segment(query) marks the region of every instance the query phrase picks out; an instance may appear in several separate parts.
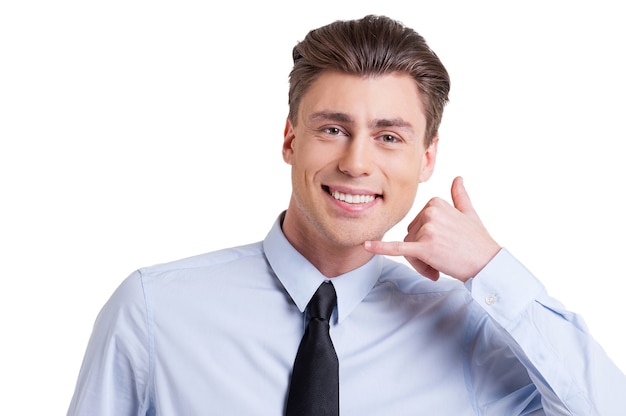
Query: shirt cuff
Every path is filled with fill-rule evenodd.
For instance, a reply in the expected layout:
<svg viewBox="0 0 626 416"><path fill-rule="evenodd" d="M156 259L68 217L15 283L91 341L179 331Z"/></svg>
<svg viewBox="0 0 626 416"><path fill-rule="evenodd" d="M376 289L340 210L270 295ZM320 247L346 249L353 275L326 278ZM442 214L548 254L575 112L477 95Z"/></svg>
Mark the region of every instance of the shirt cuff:
<svg viewBox="0 0 626 416"><path fill-rule="evenodd" d="M510 329L512 323L516 322L522 313L540 294L545 293L545 288L531 272L503 247L490 262L473 278L467 281L466 285L475 301L483 307L492 318L505 328Z"/></svg>

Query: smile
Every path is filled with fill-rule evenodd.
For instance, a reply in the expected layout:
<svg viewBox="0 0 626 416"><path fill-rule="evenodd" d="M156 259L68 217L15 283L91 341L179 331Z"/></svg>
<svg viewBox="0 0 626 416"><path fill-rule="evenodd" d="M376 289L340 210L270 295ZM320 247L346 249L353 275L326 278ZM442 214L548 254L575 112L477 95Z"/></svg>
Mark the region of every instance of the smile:
<svg viewBox="0 0 626 416"><path fill-rule="evenodd" d="M348 193L340 192L336 190L330 190L328 187L324 186L324 189L336 200L351 204L366 204L371 202L375 200L377 196L376 194L352 194Z"/></svg>

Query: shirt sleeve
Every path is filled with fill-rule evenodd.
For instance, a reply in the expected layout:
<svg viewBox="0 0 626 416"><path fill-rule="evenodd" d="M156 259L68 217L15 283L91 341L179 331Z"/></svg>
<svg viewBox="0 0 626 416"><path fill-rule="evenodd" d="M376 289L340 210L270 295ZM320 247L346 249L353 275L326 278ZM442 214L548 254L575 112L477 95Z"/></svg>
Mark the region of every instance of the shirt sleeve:
<svg viewBox="0 0 626 416"><path fill-rule="evenodd" d="M623 398L626 393L626 377L613 363L599 344L593 339L581 317L565 309L561 303L549 296L541 283L520 263L506 249L502 249L490 263L474 278L467 283L474 300L486 313L495 328L496 336L502 340L526 369L532 383L540 395L544 413L548 415L624 415L626 409Z"/></svg>
<svg viewBox="0 0 626 416"><path fill-rule="evenodd" d="M149 347L147 325L147 317L140 273L136 272L130 276L118 287L97 317L87 348L79 374L75 391L67 415L112 416L141 415L149 414L146 405L148 396L149 364Z"/></svg>

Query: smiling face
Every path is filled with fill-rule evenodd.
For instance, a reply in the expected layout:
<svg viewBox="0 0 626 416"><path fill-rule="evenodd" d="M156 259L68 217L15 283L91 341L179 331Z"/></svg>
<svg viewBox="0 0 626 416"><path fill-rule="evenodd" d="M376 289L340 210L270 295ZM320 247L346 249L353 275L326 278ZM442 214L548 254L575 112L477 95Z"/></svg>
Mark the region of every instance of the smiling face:
<svg viewBox="0 0 626 416"><path fill-rule="evenodd" d="M308 251L326 247L326 251L360 246L365 240L378 240L407 214L413 203L419 182L427 180L431 175L435 161L437 140L426 150L424 146L426 121L420 96L414 80L406 74L391 74L365 77L330 71L322 73L303 96L295 125L287 120L283 149L284 160L292 166L292 196L283 225L283 231L292 244L306 256Z"/></svg>

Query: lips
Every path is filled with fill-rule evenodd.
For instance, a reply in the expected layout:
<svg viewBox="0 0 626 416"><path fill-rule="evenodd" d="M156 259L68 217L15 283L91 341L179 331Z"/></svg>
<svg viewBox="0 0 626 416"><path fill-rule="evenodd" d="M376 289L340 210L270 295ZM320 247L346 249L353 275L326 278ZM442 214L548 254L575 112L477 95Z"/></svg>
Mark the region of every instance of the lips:
<svg viewBox="0 0 626 416"><path fill-rule="evenodd" d="M373 202L376 198L382 196L375 193L364 193L361 191L357 191L354 193L343 190L332 189L327 186L323 186L323 189L332 196L336 200L351 204L365 204Z"/></svg>

